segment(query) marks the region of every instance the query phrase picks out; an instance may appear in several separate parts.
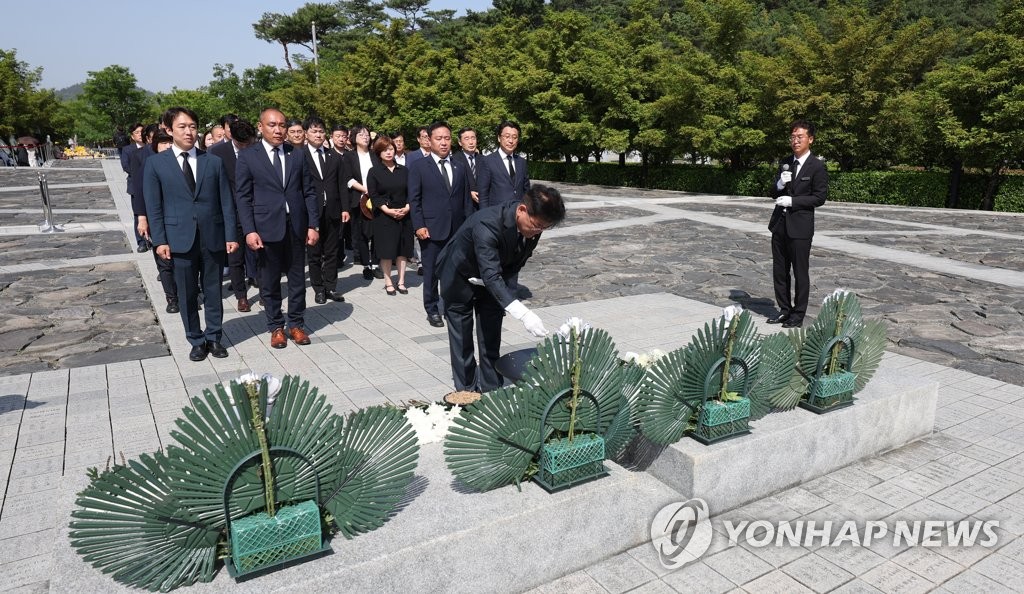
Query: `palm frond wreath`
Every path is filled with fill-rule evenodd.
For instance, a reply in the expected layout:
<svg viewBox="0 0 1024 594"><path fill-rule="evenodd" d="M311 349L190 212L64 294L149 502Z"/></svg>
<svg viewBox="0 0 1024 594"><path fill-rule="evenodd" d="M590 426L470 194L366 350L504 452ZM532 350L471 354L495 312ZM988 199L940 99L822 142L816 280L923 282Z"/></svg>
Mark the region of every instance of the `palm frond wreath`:
<svg viewBox="0 0 1024 594"><path fill-rule="evenodd" d="M345 420L333 413L324 396L294 375L280 380L250 375L231 382L228 389L219 384L193 399L171 433L179 445L98 475L81 494L71 524L71 545L87 560L122 584L164 590L214 578L217 558L229 553L232 575L261 570L328 549L322 524L350 537L381 526L401 501L411 480L418 456L417 438L400 410L376 406L350 414Z"/></svg>
<svg viewBox="0 0 1024 594"><path fill-rule="evenodd" d="M770 411L775 400L785 400L791 391L790 383L795 361L794 353L787 337L765 337L758 334L750 314L737 308L728 308L724 315L705 324L688 344L654 363L645 376L640 392L636 409L642 433L653 442L664 445L676 442L689 432L695 439L708 443L746 433L749 420L759 419Z"/></svg>
<svg viewBox="0 0 1024 594"><path fill-rule="evenodd" d="M546 339L526 366L523 376L515 385L486 393L479 402L464 407L445 440L445 456L449 468L463 484L482 491L520 482L531 477L550 492L607 474L602 461L622 451L635 435L633 406L638 379L643 373L636 365L622 364L609 333L586 325L577 318L571 318L559 333Z"/></svg>
<svg viewBox="0 0 1024 594"><path fill-rule="evenodd" d="M795 379L795 386L802 399L786 403L801 406L819 413L853 404L853 395L862 389L878 369L887 339L884 323L877 320L864 321L860 301L854 293L838 289L823 301L821 311L809 328L792 333L791 342L797 353L797 368L799 373Z"/></svg>

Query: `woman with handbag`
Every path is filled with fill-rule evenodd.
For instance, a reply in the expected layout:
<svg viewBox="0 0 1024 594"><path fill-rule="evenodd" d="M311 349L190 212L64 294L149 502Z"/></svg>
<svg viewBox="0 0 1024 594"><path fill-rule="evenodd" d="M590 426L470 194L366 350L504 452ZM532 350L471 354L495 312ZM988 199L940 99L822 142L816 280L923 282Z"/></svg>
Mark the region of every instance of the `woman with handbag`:
<svg viewBox="0 0 1024 594"><path fill-rule="evenodd" d="M350 129L349 136L353 141L354 150L346 152L343 156L344 170L348 172L349 178L347 182L351 197L350 204L361 205L365 202L368 190L365 184L369 170L380 162L370 150L370 132L365 126L357 124ZM361 210L352 222L352 241L354 250L363 267L363 279L383 278L383 272L377 267L376 257L370 245L372 234L371 217Z"/></svg>

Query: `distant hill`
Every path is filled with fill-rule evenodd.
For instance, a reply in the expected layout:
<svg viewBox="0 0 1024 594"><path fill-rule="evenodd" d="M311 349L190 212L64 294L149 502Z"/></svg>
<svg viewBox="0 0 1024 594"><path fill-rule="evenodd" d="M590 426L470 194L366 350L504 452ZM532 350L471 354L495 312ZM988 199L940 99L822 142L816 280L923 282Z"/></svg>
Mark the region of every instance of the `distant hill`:
<svg viewBox="0 0 1024 594"><path fill-rule="evenodd" d="M83 93L84 83L79 83L67 87L56 91L57 97L63 101L73 100Z"/></svg>
<svg viewBox="0 0 1024 594"><path fill-rule="evenodd" d="M78 83L56 91L55 92L58 98L63 101L67 101L75 99L83 93L84 89L84 83ZM153 92L143 89L142 90L147 97L155 96Z"/></svg>

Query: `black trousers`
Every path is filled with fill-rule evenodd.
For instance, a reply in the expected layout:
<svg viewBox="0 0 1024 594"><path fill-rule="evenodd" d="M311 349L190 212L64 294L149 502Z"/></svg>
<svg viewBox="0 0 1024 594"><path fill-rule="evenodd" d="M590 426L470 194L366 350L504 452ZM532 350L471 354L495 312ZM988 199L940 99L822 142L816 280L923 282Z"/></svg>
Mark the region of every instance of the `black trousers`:
<svg viewBox="0 0 1024 594"><path fill-rule="evenodd" d="M178 295L174 272L174 263L173 256L171 260L165 260L159 257L154 248L153 255L158 271L158 275L166 298L170 301L178 301Z"/></svg>
<svg viewBox="0 0 1024 594"><path fill-rule="evenodd" d="M228 254L229 285L235 299L240 299L247 296L246 271L246 261L248 249L244 239L244 235L240 226L236 230L236 236L240 238L240 245L239 249L232 253Z"/></svg>
<svg viewBox="0 0 1024 594"><path fill-rule="evenodd" d="M787 236L785 221L779 221L772 234L773 280L776 301L782 315L786 315L801 321L806 313L809 295L809 259L812 239L794 239ZM795 288L795 294L791 297L791 293Z"/></svg>
<svg viewBox="0 0 1024 594"><path fill-rule="evenodd" d="M356 209L350 219L351 223L353 249L355 256L364 267L377 264L377 259L372 244L372 220L365 218L362 214L362 210Z"/></svg>
<svg viewBox="0 0 1024 594"><path fill-rule="evenodd" d="M421 250L421 262L423 269L423 281L422 285L424 308L428 315L439 314L438 303L439 299L438 292L439 279L436 268L436 262L439 254L448 241L436 241L431 239L423 240L418 240Z"/></svg>
<svg viewBox="0 0 1024 594"><path fill-rule="evenodd" d="M198 229L192 247L188 252L172 254L175 282L179 298L183 298L180 309L180 313L188 342L194 346L202 344L207 341L221 341L222 331L223 306L221 292L223 277L223 269L226 263L226 251L209 251L202 244ZM199 283L202 283L204 314L206 325L205 331L201 328L198 310Z"/></svg>
<svg viewBox="0 0 1024 594"><path fill-rule="evenodd" d="M341 226L340 220L330 219L322 212L320 218L320 234L318 244L308 248L308 266L310 282L315 292L335 291L337 286L338 260L338 244L340 236Z"/></svg>
<svg viewBox="0 0 1024 594"><path fill-rule="evenodd" d="M441 295L444 300L445 315L447 319L452 373L456 390L464 390L485 392L496 389L503 384L503 378L494 367L500 355L503 309L486 288L473 285L464 279L456 278L446 282L441 288ZM474 356L473 331L474 327L474 313L476 318L476 339L480 349L479 366Z"/></svg>
<svg viewBox="0 0 1024 594"><path fill-rule="evenodd" d="M306 306L305 293L306 235L300 237L294 232L290 223L286 223L285 237L277 242L264 241L264 245L260 269L260 295L264 302L268 332L285 326L285 320L282 310L281 276L284 272L287 276L287 291L288 301L287 324L289 328L304 326L304 311Z"/></svg>

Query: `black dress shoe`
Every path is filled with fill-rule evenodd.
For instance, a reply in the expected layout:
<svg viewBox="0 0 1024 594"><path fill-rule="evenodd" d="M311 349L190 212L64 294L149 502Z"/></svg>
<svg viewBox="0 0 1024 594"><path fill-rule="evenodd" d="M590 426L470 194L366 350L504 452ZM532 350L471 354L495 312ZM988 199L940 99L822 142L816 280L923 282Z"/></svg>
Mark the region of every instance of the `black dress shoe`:
<svg viewBox="0 0 1024 594"><path fill-rule="evenodd" d="M206 359L208 353L207 342L202 344L193 346L190 352L189 357L190 360L196 362L202 361Z"/></svg>
<svg viewBox="0 0 1024 594"><path fill-rule="evenodd" d="M424 274L423 268L421 264L420 266L418 266L416 274L419 276L423 276Z"/></svg>
<svg viewBox="0 0 1024 594"><path fill-rule="evenodd" d="M379 279L383 279L384 275L382 269L378 267L374 268L373 269L373 274L374 278Z"/></svg>
<svg viewBox="0 0 1024 594"><path fill-rule="evenodd" d="M168 300L168 302L165 311L169 314L174 314L180 312L180 308L178 302L175 300Z"/></svg>
<svg viewBox="0 0 1024 594"><path fill-rule="evenodd" d="M257 287L257 283L255 278L249 277L246 280L246 282L247 286L253 288Z"/></svg>
<svg viewBox="0 0 1024 594"><path fill-rule="evenodd" d="M314 299L315 303L320 304L326 304L326 294L322 291L316 291Z"/></svg>
<svg viewBox="0 0 1024 594"><path fill-rule="evenodd" d="M430 325L434 327L444 327L445 325L441 315L439 314L428 314L427 319Z"/></svg>
<svg viewBox="0 0 1024 594"><path fill-rule="evenodd" d="M228 352L226 348L219 342L215 341L208 341L206 344L206 348L211 355L216 358L224 358L228 357Z"/></svg>
<svg viewBox="0 0 1024 594"><path fill-rule="evenodd" d="M339 293L335 291L327 291L325 294L326 298L332 301L337 302L345 302L345 297Z"/></svg>
<svg viewBox="0 0 1024 594"><path fill-rule="evenodd" d="M149 248L148 248L146 244L142 243L144 244L138 244L137 248L137 252L139 253L143 253L147 252Z"/></svg>
<svg viewBox="0 0 1024 594"><path fill-rule="evenodd" d="M803 319L791 317L782 323L782 328L797 328L802 327Z"/></svg>
<svg viewBox="0 0 1024 594"><path fill-rule="evenodd" d="M362 275L365 280L372 280L374 276L372 269L368 267L364 267L363 272L362 270Z"/></svg>
<svg viewBox="0 0 1024 594"><path fill-rule="evenodd" d="M767 321L768 324L778 324L786 322L789 318L789 313L784 313L768 318Z"/></svg>

